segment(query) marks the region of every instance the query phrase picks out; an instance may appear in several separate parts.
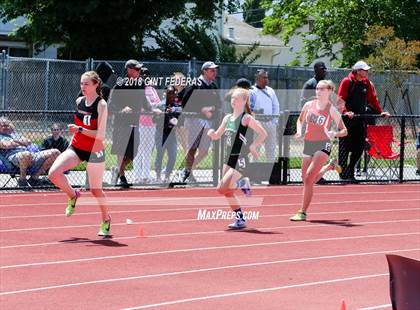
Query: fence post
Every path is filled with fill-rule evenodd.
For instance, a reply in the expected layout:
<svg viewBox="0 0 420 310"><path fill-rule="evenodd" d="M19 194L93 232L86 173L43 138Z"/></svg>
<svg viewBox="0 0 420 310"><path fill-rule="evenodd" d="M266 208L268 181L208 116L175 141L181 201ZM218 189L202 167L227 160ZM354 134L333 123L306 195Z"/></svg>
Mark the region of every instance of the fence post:
<svg viewBox="0 0 420 310"><path fill-rule="evenodd" d="M276 83L277 81L276 89L278 90L280 88L279 85L280 81L279 83L280 79L280 65L278 65L276 69Z"/></svg>
<svg viewBox="0 0 420 310"><path fill-rule="evenodd" d="M5 87L6 69L5 65L6 65L5 61L6 51L4 50L2 50L0 54L1 57L0 62L0 84L1 82L0 88L1 92L0 94L1 100L1 104L0 108L1 110L5 110Z"/></svg>
<svg viewBox="0 0 420 310"><path fill-rule="evenodd" d="M195 75L196 59L194 56L188 63L188 76L190 77L194 77Z"/></svg>
<svg viewBox="0 0 420 310"><path fill-rule="evenodd" d="M285 131L286 127L289 121L290 114L290 110L284 110L283 119L284 123L284 127L282 130L283 140L282 155L284 159L282 169L283 169L282 180L282 184L284 185L288 184L288 172L290 160L290 135L284 136Z"/></svg>
<svg viewBox="0 0 420 310"><path fill-rule="evenodd" d="M85 71L89 71L93 70L90 68L92 67L91 62L91 58L87 58L85 61Z"/></svg>
<svg viewBox="0 0 420 310"><path fill-rule="evenodd" d="M3 50L4 58L4 73L3 80L4 78L3 85L4 104L4 109L6 110L8 107L7 97L9 72L10 68L10 59L5 50Z"/></svg>
<svg viewBox="0 0 420 310"><path fill-rule="evenodd" d="M405 146L405 116L403 116L401 122L400 131L401 129L400 140L400 156L399 175L399 182L402 183L403 181L404 175L403 177L404 172Z"/></svg>
<svg viewBox="0 0 420 310"><path fill-rule="evenodd" d="M48 59L46 63L45 88L45 96L44 111L48 111L48 109L49 103L48 105L49 97L49 89L50 69L50 62Z"/></svg>

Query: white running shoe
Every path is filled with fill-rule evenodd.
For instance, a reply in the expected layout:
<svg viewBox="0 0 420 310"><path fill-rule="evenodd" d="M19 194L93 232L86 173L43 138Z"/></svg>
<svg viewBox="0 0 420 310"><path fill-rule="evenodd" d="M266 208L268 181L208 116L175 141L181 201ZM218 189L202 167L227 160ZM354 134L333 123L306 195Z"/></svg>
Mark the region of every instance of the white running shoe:
<svg viewBox="0 0 420 310"><path fill-rule="evenodd" d="M241 229L246 228L246 221L244 219L238 218L240 219L236 219L232 224L228 225L229 228L234 229Z"/></svg>

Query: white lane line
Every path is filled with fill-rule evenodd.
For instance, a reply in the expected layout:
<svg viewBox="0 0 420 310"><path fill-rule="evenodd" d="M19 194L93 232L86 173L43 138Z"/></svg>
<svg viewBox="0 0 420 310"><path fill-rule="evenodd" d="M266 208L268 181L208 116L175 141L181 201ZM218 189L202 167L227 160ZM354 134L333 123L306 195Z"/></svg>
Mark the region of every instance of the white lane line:
<svg viewBox="0 0 420 310"><path fill-rule="evenodd" d="M0 270L20 268L38 266L53 265L86 262L111 259L115 259L156 255L164 254L183 253L199 251L208 251L226 249L234 249L243 248L260 247L276 245L292 244L296 244L314 242L321 242L364 239L367 238L377 238L396 237L416 235L420 235L420 232L410 232L408 233L382 234L374 235L365 235L342 237L307 239L287 241L283 241L259 243L232 245L218 246L194 248L189 248L170 250L155 251L151 252L137 253L119 255L105 256L67 260L50 261L42 262L21 264L2 266L1 265Z"/></svg>
<svg viewBox="0 0 420 310"><path fill-rule="evenodd" d="M60 242L54 242L38 243L15 245L4 246L0 246L0 250L29 247L45 246L56 245L64 245L74 243L89 243L95 240L74 240L76 241ZM184 232L165 234L147 235L148 238L177 237L180 236L206 235L209 234L224 234L228 232L225 230L217 230L215 231ZM286 226L264 227L255 227L254 229L258 230L269 231L277 229L309 229L321 227L332 228L336 226L328 224L316 224L314 225L298 225ZM394 220L380 221L358 222L353 222L343 223L343 227L354 225L373 225L393 223L400 223L419 222L420 219L409 219L407 220ZM124 237L116 237L111 240L117 241L134 239L139 238L136 236L128 236Z"/></svg>
<svg viewBox="0 0 420 310"><path fill-rule="evenodd" d="M372 307L360 308L357 310L373 310L377 309L392 308L392 304L383 304L385 305L372 306Z"/></svg>
<svg viewBox="0 0 420 310"><path fill-rule="evenodd" d="M166 198L160 197L128 197L130 198L117 197L107 198L108 203L112 205L130 204L135 203L139 204L143 203L148 204L157 204L155 205L164 204L168 201L173 202L178 202L184 204L189 204L185 201L191 201L192 206L200 202L204 203L210 201L219 201L219 200L225 202L225 198L221 196L204 196L200 197L170 197ZM0 208L15 207L22 207L26 206L35 207L49 206L66 205L67 203L64 198L63 201L51 203L46 202L20 203L6 204L0 205ZM303 194L300 193L292 193L288 194L268 194L254 195L250 198L243 198L247 200L254 198L279 197L300 196ZM94 197L82 197L79 202L81 205L96 205L97 203ZM393 194L393 192L385 191L378 191L374 192L368 191L354 193L358 195L364 194L371 195L388 195ZM315 194L318 196L350 195L351 194L347 191L338 192L334 191L329 193L321 192ZM419 191L398 191L394 194L407 194L411 193L420 195Z"/></svg>
<svg viewBox="0 0 420 310"><path fill-rule="evenodd" d="M348 184L344 185L340 184L332 184L327 186L328 188L347 189L374 188L383 189L385 185L388 188L413 188L418 188L418 182L416 183L392 184L370 184L356 185ZM41 196L45 197L54 196L60 196L64 194L59 191L55 192L46 192L24 193L4 193L4 198L13 197L37 197ZM174 192L197 191L214 191L215 187L201 187L203 188L191 187L179 189L159 188L159 191L166 192ZM287 189L283 186L279 187L267 186L257 186L253 189L260 190L276 190L289 189L296 188L301 189L303 186L298 184L296 185L291 184ZM105 191L110 195L114 197L115 196L124 195L127 193L124 191L112 190L107 190L105 187ZM157 189L133 189L129 192L132 193L137 192L142 193L155 193ZM394 191L398 193L398 190Z"/></svg>
<svg viewBox="0 0 420 310"><path fill-rule="evenodd" d="M246 198L241 201L241 206L248 208L253 208L279 206L300 206L302 203L285 203L267 204L263 204L263 199L251 199ZM184 208L174 208L152 209L128 210L122 210L112 211L112 213L130 213L157 212L188 211L202 209L202 206L200 207ZM420 198L416 199L402 199L380 200L372 200L344 201L336 202L338 201L326 202L313 202L312 205L318 205L344 203L363 203L368 202L372 203L395 202L399 202L420 201ZM47 214L8 216L0 216L0 220L13 219L35 218L54 217L63 217L63 213L58 213L54 214ZM226 201L218 205L212 201L212 205L205 204L203 205L207 207L204 209L217 209L221 206L226 206ZM100 212L78 212L73 215L74 216L93 215L100 214ZM191 204L195 206L198 204ZM119 206L122 204L118 204Z"/></svg>
<svg viewBox="0 0 420 310"><path fill-rule="evenodd" d="M312 282L308 282L299 284L283 286L274 287L262 289L251 290L243 291L221 294L204 296L192 298L182 299L158 303L132 307L128 308L124 308L121 310L130 310L145 309L165 306L183 303L213 299L228 297L244 295L260 293L280 290L284 289L297 288L311 286L326 284L336 283L341 282L359 280L385 276L389 275L385 273L383 274L377 274L367 275L345 278Z"/></svg>
<svg viewBox="0 0 420 310"><path fill-rule="evenodd" d="M373 209L365 210L345 211L333 212L335 211L321 212L314 212L310 215L327 215L342 214L365 213L390 212L396 212L411 211L420 210L420 208L403 208L399 209ZM20 232L27 231L62 229L87 228L85 227L95 227L98 225L90 224L84 225L78 225L54 226L42 227L24 228L20 228L6 229L0 230L0 233ZM173 220L164 220L148 221L136 222L133 224L155 224L168 223L191 222L200 222L196 217L194 218L189 218ZM287 214L273 215L261 215L260 218L285 217L292 216L288 212ZM116 223L112 226L117 226L126 225L126 223ZM312 205L319 204L324 205L328 203L312 203ZM299 206L301 204L295 204Z"/></svg>
<svg viewBox="0 0 420 310"><path fill-rule="evenodd" d="M84 282L64 284L59 285L12 291L1 292L0 296L7 295L29 292L41 291L46 290L60 288L92 284L101 283L105 283L121 281L134 280L179 275L203 272L224 270L229 269L249 267L254 267L288 263L292 263L310 261L333 259L352 257L356 257L392 253L411 252L420 250L420 248L416 248L412 249L401 249L381 251L354 253L334 255L300 258L288 259L271 261L250 263L242 264L213 267L188 270L165 273L151 274L136 276L98 280Z"/></svg>

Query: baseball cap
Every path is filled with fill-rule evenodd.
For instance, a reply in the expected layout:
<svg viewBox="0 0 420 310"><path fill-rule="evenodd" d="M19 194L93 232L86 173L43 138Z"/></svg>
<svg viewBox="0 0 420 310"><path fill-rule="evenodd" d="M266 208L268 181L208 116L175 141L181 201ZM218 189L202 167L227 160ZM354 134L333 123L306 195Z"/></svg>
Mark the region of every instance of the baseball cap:
<svg viewBox="0 0 420 310"><path fill-rule="evenodd" d="M367 65L367 63L363 61L359 61L355 63L352 69L355 70L367 70L371 69L371 67Z"/></svg>
<svg viewBox="0 0 420 310"><path fill-rule="evenodd" d="M320 61L318 63L317 61L314 65L314 69L324 69L326 70L327 68L324 62Z"/></svg>
<svg viewBox="0 0 420 310"><path fill-rule="evenodd" d="M211 69L218 68L219 66L215 64L215 63L211 61L208 61L204 63L201 68L202 71L207 69Z"/></svg>
<svg viewBox="0 0 420 310"><path fill-rule="evenodd" d="M125 63L125 69L131 68L132 69L142 69L140 68L144 65L142 64L136 60L135 59L131 59L129 60Z"/></svg>

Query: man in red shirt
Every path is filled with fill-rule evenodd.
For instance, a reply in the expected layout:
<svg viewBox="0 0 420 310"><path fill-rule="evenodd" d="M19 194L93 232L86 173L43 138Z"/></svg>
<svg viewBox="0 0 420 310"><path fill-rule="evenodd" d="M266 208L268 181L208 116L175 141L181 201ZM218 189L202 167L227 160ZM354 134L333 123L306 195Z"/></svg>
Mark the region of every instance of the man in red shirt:
<svg viewBox="0 0 420 310"><path fill-rule="evenodd" d="M338 92L338 96L345 101L345 106L342 112L345 125L348 130L348 136L339 139L339 165L343 167L343 171L340 175L340 179L355 182L354 173L355 165L360 158L364 149L366 133L366 126L364 118L360 117L354 117L355 113L362 115L370 113L377 114L387 117L391 115L387 112L384 112L381 107L374 88L368 77L368 71L371 67L367 65L365 61L357 61L348 76L341 81ZM349 164L348 161L349 153L351 152Z"/></svg>

